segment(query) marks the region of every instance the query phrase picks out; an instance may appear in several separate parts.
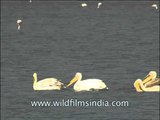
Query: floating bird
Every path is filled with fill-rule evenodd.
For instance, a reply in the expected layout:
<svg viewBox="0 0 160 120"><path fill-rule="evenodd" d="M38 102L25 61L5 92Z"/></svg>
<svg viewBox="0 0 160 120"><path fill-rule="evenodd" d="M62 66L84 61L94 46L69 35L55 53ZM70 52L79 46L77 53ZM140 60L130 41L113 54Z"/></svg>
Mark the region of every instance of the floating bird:
<svg viewBox="0 0 160 120"><path fill-rule="evenodd" d="M73 79L72 79L66 87L68 87L74 83L75 83L73 89L77 92L82 91L86 91L97 90L108 89L108 88L104 82L102 80L98 79L91 79L81 80L82 78L82 74L78 72L77 72Z"/></svg>
<svg viewBox="0 0 160 120"><path fill-rule="evenodd" d="M83 7L87 7L87 4L86 3L82 3L81 6Z"/></svg>
<svg viewBox="0 0 160 120"><path fill-rule="evenodd" d="M143 81L141 79L137 79L135 82L135 85L139 85L138 86L138 89L137 87L137 86L136 86L135 87L138 93L139 92L143 92L141 91L148 92L159 92L160 90L160 86L158 85L156 85L149 87L144 86ZM138 90L141 89L140 91Z"/></svg>
<svg viewBox="0 0 160 120"><path fill-rule="evenodd" d="M97 6L98 9L102 4L100 1Z"/></svg>
<svg viewBox="0 0 160 120"><path fill-rule="evenodd" d="M139 92L148 91L146 92L151 91L152 92L157 90L158 92L157 88L159 87L159 79L156 78L157 74L155 71L150 71L148 75L143 79L143 81L141 79L137 79L134 83L134 86L137 92ZM141 80L142 81L142 85L141 82Z"/></svg>
<svg viewBox="0 0 160 120"><path fill-rule="evenodd" d="M156 9L158 9L158 8L157 4L152 4L152 7Z"/></svg>
<svg viewBox="0 0 160 120"><path fill-rule="evenodd" d="M61 90L61 89L63 85L63 83L62 83L55 78L46 78L42 80L38 81L37 80L37 73L34 73L33 76L34 81L33 82L33 89L36 90Z"/></svg>
<svg viewBox="0 0 160 120"><path fill-rule="evenodd" d="M22 20L17 20L17 30L20 30L21 25L20 27L20 25L22 22Z"/></svg>

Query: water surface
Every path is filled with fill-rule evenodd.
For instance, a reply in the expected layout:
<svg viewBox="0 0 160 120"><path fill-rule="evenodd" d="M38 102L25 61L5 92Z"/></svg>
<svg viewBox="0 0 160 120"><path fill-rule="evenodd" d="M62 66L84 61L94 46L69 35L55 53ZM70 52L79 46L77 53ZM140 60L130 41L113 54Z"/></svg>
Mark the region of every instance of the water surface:
<svg viewBox="0 0 160 120"><path fill-rule="evenodd" d="M7 2L2 2L1 25L1 66L2 114L1 120L76 120L132 120L159 120L159 93L136 93L133 87L133 82L138 78L142 78L151 70L159 71L159 64L158 60L159 56L159 11L151 7L154 2L132 2L128 1L124 2L104 2L100 9L97 9L97 2L88 2L88 8L81 8L81 2L54 2L36 1L31 3L27 2L19 2L9 1ZM83 75L83 79L92 78L98 78L103 80L109 88L109 91L75 93L72 89L72 87L62 91L33 91L32 86L32 75L34 72L38 72L38 79L42 79L48 77L56 77L66 83L73 77L76 72L81 72ZM29 101L38 100L53 100L72 99L87 100L97 100L101 99L108 100L125 100L129 101L129 107L32 107ZM21 18L23 21L20 31L17 31L16 20Z"/></svg>

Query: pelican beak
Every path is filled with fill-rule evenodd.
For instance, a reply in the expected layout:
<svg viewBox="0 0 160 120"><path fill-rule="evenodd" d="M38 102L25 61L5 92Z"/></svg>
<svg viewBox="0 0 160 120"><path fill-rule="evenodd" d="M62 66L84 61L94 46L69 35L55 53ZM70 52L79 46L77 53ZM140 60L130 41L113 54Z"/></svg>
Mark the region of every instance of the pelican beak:
<svg viewBox="0 0 160 120"><path fill-rule="evenodd" d="M74 83L78 80L78 77L76 75L74 78L70 80L70 82L65 86L68 87Z"/></svg>
<svg viewBox="0 0 160 120"><path fill-rule="evenodd" d="M148 74L143 80L143 84L145 84L151 80L152 80L152 77L154 77Z"/></svg>

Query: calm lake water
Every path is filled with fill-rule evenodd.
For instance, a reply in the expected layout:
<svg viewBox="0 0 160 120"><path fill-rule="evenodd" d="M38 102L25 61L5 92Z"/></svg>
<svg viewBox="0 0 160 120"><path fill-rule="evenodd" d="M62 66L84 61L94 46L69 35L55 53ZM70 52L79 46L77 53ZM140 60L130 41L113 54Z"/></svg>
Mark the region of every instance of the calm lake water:
<svg viewBox="0 0 160 120"><path fill-rule="evenodd" d="M1 119L4 120L159 120L159 93L137 93L133 87L133 84L136 79L145 77L149 71L154 70L159 74L159 11L150 6L154 3L160 4L157 2L137 2L128 1L124 2L113 1L115 2L103 2L103 5L97 10L97 2L87 2L88 6L84 9L79 5L83 2L64 1L54 2L45 1L21 2L11 1L9 2L2 2L1 23L1 98L1 103L2 107L1 112ZM109 88L109 91L93 92L81 92L77 93L73 91L72 87L66 89L61 91L33 91L32 86L33 79L32 75L34 72L38 72L38 79L41 79L49 77L54 77L62 80L62 82L66 83L74 76L76 72L81 72L83 75L83 79L92 78L98 78L103 80ZM118 100L126 100L130 103L128 107L32 107L30 102L36 100L40 101L47 100L51 101L63 99L94 100L102 99L107 101ZM23 21L21 25L21 30L17 31L16 20L20 19Z"/></svg>

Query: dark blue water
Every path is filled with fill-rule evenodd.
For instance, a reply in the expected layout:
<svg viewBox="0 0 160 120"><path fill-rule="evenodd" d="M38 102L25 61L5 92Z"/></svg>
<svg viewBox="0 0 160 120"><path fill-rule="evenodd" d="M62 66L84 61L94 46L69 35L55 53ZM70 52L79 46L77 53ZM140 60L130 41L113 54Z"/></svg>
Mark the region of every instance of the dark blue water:
<svg viewBox="0 0 160 120"><path fill-rule="evenodd" d="M113 1L115 2L104 2L100 9L97 9L97 2L88 2L88 8L81 8L81 2L66 2L62 1L58 2L42 2L34 1L30 4L29 2L13 2L2 2L1 23L1 80L2 114L1 119L4 120L91 120L159 120L159 93L138 93L134 90L133 85L134 81L138 78L143 78L149 71L154 70L159 74L159 11L151 7L152 4L157 2L137 2L128 1L124 2ZM49 77L54 77L62 80L62 82L66 83L73 77L76 72L81 72L83 75L83 79L92 78L98 78L103 80L109 88L109 91L93 92L83 92L77 93L73 91L72 87L61 91L33 91L32 86L33 77L32 76L33 72L38 72L38 79L41 79ZM102 99L110 101L115 100L125 100L129 101L129 107L32 107L29 101L38 100L53 100L72 99L87 100L97 100ZM21 31L17 31L16 19L22 19Z"/></svg>

